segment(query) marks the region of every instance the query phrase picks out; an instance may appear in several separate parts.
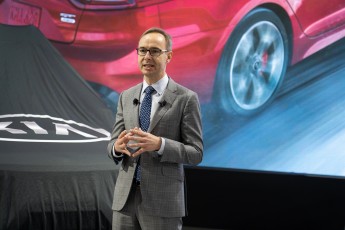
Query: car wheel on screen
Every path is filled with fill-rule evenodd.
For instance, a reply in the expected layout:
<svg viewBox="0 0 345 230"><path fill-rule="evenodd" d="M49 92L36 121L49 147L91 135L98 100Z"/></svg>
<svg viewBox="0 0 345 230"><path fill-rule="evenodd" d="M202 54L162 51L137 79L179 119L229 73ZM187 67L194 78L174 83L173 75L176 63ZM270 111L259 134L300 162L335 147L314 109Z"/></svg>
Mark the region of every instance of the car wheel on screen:
<svg viewBox="0 0 345 230"><path fill-rule="evenodd" d="M263 8L257 8L244 17L235 28L225 47L219 64L214 91L215 98L220 105L227 113L235 115L252 115L260 111L271 102L283 80L286 71L288 60L288 39L286 31L283 24L274 12Z"/></svg>

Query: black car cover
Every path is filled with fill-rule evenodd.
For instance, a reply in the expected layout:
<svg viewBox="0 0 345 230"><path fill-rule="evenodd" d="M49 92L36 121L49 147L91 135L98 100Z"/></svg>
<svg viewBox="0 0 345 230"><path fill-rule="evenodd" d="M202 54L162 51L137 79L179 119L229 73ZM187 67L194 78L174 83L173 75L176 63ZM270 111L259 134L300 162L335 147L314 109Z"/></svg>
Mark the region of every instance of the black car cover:
<svg viewBox="0 0 345 230"><path fill-rule="evenodd" d="M111 206L113 190L117 173L116 165L107 157L106 148L114 119L114 115L101 99L66 61L37 28L33 26L9 26L0 24L0 229L94 229L103 228L111 224Z"/></svg>

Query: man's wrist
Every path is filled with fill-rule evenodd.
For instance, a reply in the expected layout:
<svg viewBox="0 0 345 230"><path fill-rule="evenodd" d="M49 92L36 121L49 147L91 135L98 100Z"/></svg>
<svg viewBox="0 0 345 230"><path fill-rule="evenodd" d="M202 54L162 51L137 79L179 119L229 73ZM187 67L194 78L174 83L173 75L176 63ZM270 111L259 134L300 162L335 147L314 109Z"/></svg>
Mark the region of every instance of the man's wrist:
<svg viewBox="0 0 345 230"><path fill-rule="evenodd" d="M165 139L161 137L160 138L160 148L157 150L156 151L159 155L163 155L163 153L165 146Z"/></svg>
<svg viewBox="0 0 345 230"><path fill-rule="evenodd" d="M161 147L162 142L162 138L161 137L157 137L159 138L159 141L157 142L159 142L157 147L155 151L159 151Z"/></svg>
<svg viewBox="0 0 345 230"><path fill-rule="evenodd" d="M118 158L123 156L123 153L119 152L118 153L115 149L115 143L113 146L112 153L114 157Z"/></svg>

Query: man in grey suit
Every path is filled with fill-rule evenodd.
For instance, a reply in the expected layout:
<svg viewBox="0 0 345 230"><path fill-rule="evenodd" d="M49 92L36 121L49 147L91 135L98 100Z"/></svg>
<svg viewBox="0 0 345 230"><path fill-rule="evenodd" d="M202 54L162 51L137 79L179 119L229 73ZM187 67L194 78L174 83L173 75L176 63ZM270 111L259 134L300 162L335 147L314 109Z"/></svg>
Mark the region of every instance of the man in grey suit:
<svg viewBox="0 0 345 230"><path fill-rule="evenodd" d="M156 230L182 229L182 217L186 215L185 200L185 180L183 164L190 164L195 165L201 162L203 155L203 148L200 105L196 93L178 84L166 74L166 67L172 58L172 40L169 34L159 28L151 28L143 33L139 41L137 50L139 67L143 75L143 82L121 93L118 103L116 118L108 148L108 155L116 164L121 163L114 193L113 207L113 229L133 229Z"/></svg>

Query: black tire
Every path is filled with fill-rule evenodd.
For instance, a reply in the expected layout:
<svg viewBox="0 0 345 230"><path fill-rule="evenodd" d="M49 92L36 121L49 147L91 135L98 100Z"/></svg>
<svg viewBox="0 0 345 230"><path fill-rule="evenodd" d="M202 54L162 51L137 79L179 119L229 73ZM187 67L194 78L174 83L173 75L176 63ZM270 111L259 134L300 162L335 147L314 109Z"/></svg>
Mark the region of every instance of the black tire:
<svg viewBox="0 0 345 230"><path fill-rule="evenodd" d="M266 107L273 99L283 81L289 60L289 52L288 37L283 24L279 18L273 11L263 8L257 8L252 11L243 18L236 27L233 32L224 48L220 62L217 71L216 81L214 91L214 99L226 113L234 115L244 115L249 116L257 113Z"/></svg>

